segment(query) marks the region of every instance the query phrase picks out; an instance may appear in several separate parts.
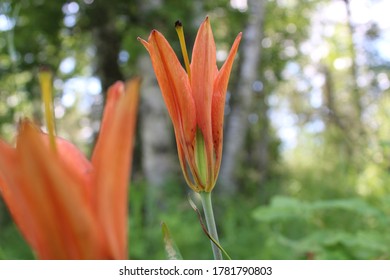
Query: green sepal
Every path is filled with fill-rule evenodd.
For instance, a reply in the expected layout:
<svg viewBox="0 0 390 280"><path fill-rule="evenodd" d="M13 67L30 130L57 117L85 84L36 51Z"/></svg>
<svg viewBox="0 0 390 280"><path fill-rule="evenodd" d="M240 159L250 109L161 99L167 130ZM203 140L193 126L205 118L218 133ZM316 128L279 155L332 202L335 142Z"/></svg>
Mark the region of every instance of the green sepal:
<svg viewBox="0 0 390 280"><path fill-rule="evenodd" d="M195 151L195 160L201 182L205 186L207 182L207 158L206 154L205 143L203 135L200 129L198 128L196 132Z"/></svg>

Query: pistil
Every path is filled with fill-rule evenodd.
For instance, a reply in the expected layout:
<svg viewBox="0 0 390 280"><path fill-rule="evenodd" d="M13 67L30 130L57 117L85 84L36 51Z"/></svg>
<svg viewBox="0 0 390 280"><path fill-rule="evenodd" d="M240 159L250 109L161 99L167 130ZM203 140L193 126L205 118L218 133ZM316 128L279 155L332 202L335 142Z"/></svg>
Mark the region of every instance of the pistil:
<svg viewBox="0 0 390 280"><path fill-rule="evenodd" d="M52 77L51 71L47 69L41 69L39 72L39 80L41 89L42 99L44 103L44 112L46 123L49 138L50 146L53 151L56 151L55 132L54 110L53 101Z"/></svg>
<svg viewBox="0 0 390 280"><path fill-rule="evenodd" d="M175 24L175 28L179 38L181 48L185 66L189 79L190 80L191 80L190 65L188 54L185 41L184 33L184 29L182 24L181 21L177 20Z"/></svg>

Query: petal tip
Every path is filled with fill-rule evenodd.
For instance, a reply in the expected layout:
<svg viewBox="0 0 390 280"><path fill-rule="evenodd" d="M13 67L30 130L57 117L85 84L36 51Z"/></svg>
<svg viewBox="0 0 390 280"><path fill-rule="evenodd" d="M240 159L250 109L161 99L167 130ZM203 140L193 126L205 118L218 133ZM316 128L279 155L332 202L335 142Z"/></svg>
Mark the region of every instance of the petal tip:
<svg viewBox="0 0 390 280"><path fill-rule="evenodd" d="M112 88L116 90L122 90L120 89L124 87L124 82L122 81L117 81L112 85L109 87Z"/></svg>
<svg viewBox="0 0 390 280"><path fill-rule="evenodd" d="M119 96L124 92L124 88L125 86L123 81L117 81L109 87L107 91L107 97L110 98L112 96Z"/></svg>
<svg viewBox="0 0 390 280"><path fill-rule="evenodd" d="M140 37L137 37L137 39L148 51L149 43L148 42Z"/></svg>
<svg viewBox="0 0 390 280"><path fill-rule="evenodd" d="M203 25L205 25L209 27L211 26L210 21L210 19L208 15L207 15L204 20L202 24Z"/></svg>
<svg viewBox="0 0 390 280"><path fill-rule="evenodd" d="M147 43L149 44L155 42L157 39L157 37L162 36L163 38L163 36L160 32L155 29L153 29L150 33Z"/></svg>
<svg viewBox="0 0 390 280"><path fill-rule="evenodd" d="M140 85L142 81L142 78L140 76L136 76L130 79L126 80L125 85L125 90L128 90L130 87L131 91L133 91L138 92Z"/></svg>
<svg viewBox="0 0 390 280"><path fill-rule="evenodd" d="M152 37L153 37L159 34L160 32L155 29L153 29L150 34L149 38Z"/></svg>

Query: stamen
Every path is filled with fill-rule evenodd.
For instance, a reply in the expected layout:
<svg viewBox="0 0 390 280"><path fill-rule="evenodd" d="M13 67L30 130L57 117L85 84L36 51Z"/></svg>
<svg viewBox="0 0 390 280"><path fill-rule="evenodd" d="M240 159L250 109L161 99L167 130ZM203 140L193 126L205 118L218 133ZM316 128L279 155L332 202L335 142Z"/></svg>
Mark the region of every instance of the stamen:
<svg viewBox="0 0 390 280"><path fill-rule="evenodd" d="M53 151L56 151L55 132L54 112L53 105L53 101L52 78L52 74L50 70L46 68L42 68L39 72L39 80L41 89L42 99L44 103L46 124L48 132L50 145Z"/></svg>
<svg viewBox="0 0 390 280"><path fill-rule="evenodd" d="M189 59L186 46L184 35L184 29L182 24L178 19L175 24L175 28L178 35L182 52L184 60L185 66L189 79L191 79L190 66Z"/></svg>

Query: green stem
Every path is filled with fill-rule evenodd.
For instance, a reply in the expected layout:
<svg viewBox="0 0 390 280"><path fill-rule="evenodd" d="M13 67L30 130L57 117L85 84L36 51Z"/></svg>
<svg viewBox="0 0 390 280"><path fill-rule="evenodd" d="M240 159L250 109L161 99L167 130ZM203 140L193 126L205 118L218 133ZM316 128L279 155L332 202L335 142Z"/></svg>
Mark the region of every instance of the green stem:
<svg viewBox="0 0 390 280"><path fill-rule="evenodd" d="M219 243L218 235L215 222L212 205L211 196L211 192L201 192L200 194L203 208L206 220L206 222L209 233L213 239ZM218 247L212 240L211 244L215 260L221 260L223 259L221 250Z"/></svg>

